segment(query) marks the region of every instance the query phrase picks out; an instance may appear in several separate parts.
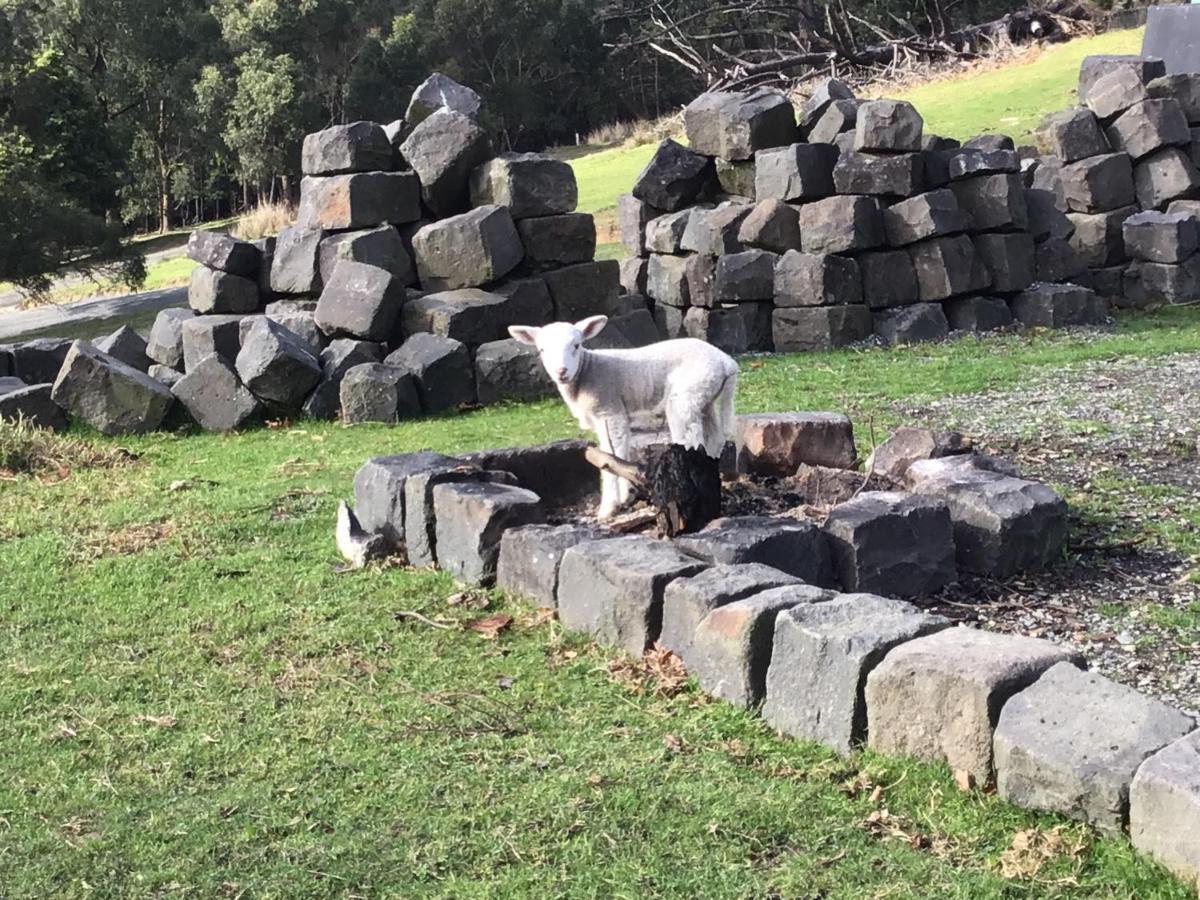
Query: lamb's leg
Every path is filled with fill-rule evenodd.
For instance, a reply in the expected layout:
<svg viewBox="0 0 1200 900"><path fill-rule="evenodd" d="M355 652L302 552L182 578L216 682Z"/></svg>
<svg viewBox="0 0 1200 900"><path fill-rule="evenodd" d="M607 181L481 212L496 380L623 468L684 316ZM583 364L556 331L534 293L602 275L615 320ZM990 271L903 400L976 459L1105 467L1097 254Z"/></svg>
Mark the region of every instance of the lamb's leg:
<svg viewBox="0 0 1200 900"><path fill-rule="evenodd" d="M617 476L602 469L600 473L601 489L601 498L597 513L597 517L602 520L610 518L614 516L619 506L619 480ZM608 453L617 455L614 450L607 421L600 421L596 427L597 443L600 449Z"/></svg>
<svg viewBox="0 0 1200 900"><path fill-rule="evenodd" d="M624 460L629 460L629 456L631 440L631 430L627 420L614 418L607 421L611 451L616 456ZM626 506L630 501L634 486L626 479L617 477L617 502L620 507Z"/></svg>

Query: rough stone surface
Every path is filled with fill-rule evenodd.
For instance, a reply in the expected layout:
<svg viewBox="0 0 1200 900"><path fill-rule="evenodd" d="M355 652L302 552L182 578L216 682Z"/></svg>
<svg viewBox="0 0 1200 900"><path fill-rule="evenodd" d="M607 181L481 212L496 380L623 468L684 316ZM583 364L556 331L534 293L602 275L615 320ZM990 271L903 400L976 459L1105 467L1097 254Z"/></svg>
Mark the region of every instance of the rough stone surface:
<svg viewBox="0 0 1200 900"><path fill-rule="evenodd" d="M480 96L473 90L443 74L435 72L430 75L415 89L405 113L404 120L409 127L417 125L441 109L448 109L471 118L478 116L482 103Z"/></svg>
<svg viewBox="0 0 1200 900"><path fill-rule="evenodd" d="M839 100L854 100L853 91L843 82L835 78L826 78L818 84L802 105L799 116L799 124L803 134L807 135L808 131L813 127L832 103Z"/></svg>
<svg viewBox="0 0 1200 900"><path fill-rule="evenodd" d="M325 235L323 231L309 229L296 224L282 229L277 237L271 265L270 286L273 292L279 294L310 294L321 290L321 281L319 263L321 243Z"/></svg>
<svg viewBox="0 0 1200 900"><path fill-rule="evenodd" d="M896 646L867 677L865 694L868 714L868 744L874 751L932 761L946 761L957 775L985 787L992 779L992 734L1003 706L1013 695L1027 687L1052 666L1060 662L1082 663L1080 654L1035 638L986 632L956 626Z"/></svg>
<svg viewBox="0 0 1200 900"><path fill-rule="evenodd" d="M254 244L234 237L228 234L199 228L190 234L186 249L187 257L204 266L244 277L253 278L258 274L262 254Z"/></svg>
<svg viewBox="0 0 1200 900"><path fill-rule="evenodd" d="M815 307L777 308L772 312L772 338L776 352L801 352L817 350L825 350L848 345L865 339L871 334L872 324L871 312L865 305L857 304Z"/></svg>
<svg viewBox="0 0 1200 900"><path fill-rule="evenodd" d="M947 167L947 176L950 181L958 181L963 179L988 175L1018 173L1020 169L1020 159L1015 151L1006 149L983 150L979 149L963 149L949 156Z"/></svg>
<svg viewBox="0 0 1200 900"><path fill-rule="evenodd" d="M1172 147L1159 150L1139 161L1134 170L1135 193L1138 204L1144 209L1156 209L1164 207L1172 201L1195 196L1200 189L1200 175L1188 154L1180 148Z"/></svg>
<svg viewBox="0 0 1200 900"><path fill-rule="evenodd" d="M405 286L416 283L416 270L412 259L397 228L389 225L382 225L372 229L334 234L322 240L319 250L319 262L320 274L323 282L329 281L338 262L346 259L379 267L391 273Z"/></svg>
<svg viewBox="0 0 1200 900"><path fill-rule="evenodd" d="M695 206L659 216L649 221L645 228L645 246L647 251L652 253L675 254L681 252L681 242L690 217L695 212Z"/></svg>
<svg viewBox="0 0 1200 900"><path fill-rule="evenodd" d="M498 205L507 207L513 219L559 215L573 212L577 201L577 186L574 172L566 162L547 155L531 153L505 153L482 164L473 171L470 182L470 198L473 206Z"/></svg>
<svg viewBox="0 0 1200 900"><path fill-rule="evenodd" d="M1010 304L1015 319L1025 325L1055 328L1104 324L1108 314L1107 305L1104 300L1089 289L1073 285L1055 285L1038 283L1014 298Z"/></svg>
<svg viewBox="0 0 1200 900"><path fill-rule="evenodd" d="M285 410L297 410L321 378L321 366L315 350L296 335L270 319L261 317L256 319L243 339L236 360L236 371L243 384L259 399Z"/></svg>
<svg viewBox="0 0 1200 900"><path fill-rule="evenodd" d="M393 274L379 267L350 260L341 260L336 265L332 276L322 291L315 312L316 325L329 336L347 336L375 342L388 341L395 334L405 296L403 285Z"/></svg>
<svg viewBox="0 0 1200 900"><path fill-rule="evenodd" d="M1127 153L1111 153L1103 155L1090 157L1062 167L1060 171L1060 178L1067 209L1071 211L1089 213L1109 211L1132 204L1135 198L1132 162Z"/></svg>
<svg viewBox="0 0 1200 900"><path fill-rule="evenodd" d="M955 295L975 293L990 287L990 275L976 252L971 239L965 235L958 236L933 238L911 245L907 248L917 280L919 299L923 302L935 302Z"/></svg>
<svg viewBox="0 0 1200 900"><path fill-rule="evenodd" d="M867 594L843 594L821 603L796 605L776 618L770 666L767 671L762 717L770 727L793 737L817 742L845 755L867 738L867 707L864 693L867 676L893 647L950 626L946 618L922 612L906 602Z"/></svg>
<svg viewBox="0 0 1200 900"><path fill-rule="evenodd" d="M64 412L52 398L52 384L27 385L19 379L11 378L15 384L7 388L0 386L0 421L14 422L21 419L37 427L54 431L61 431L68 427L68 419ZM0 382L5 382L11 379L7 377L0 378Z"/></svg>
<svg viewBox="0 0 1200 900"><path fill-rule="evenodd" d="M737 252L743 249L738 240L741 225L753 208L751 204L729 203L713 209L694 208L688 219L680 244L682 250L713 256Z"/></svg>
<svg viewBox="0 0 1200 900"><path fill-rule="evenodd" d="M1164 303L1185 303L1200 299L1200 257L1194 257L1182 265L1177 265L1143 262L1130 265L1124 275L1123 295L1128 306L1143 307Z"/></svg>
<svg viewBox="0 0 1200 900"><path fill-rule="evenodd" d="M914 106L908 102L884 99L864 102L859 105L856 116L854 149L858 151L885 152L897 152L918 151L922 149L923 119Z"/></svg>
<svg viewBox="0 0 1200 900"><path fill-rule="evenodd" d="M418 220L421 216L420 203L420 184L413 172L370 172L346 175L306 176L302 179L297 217L297 224L310 229L335 230L372 228L384 224L401 224Z"/></svg>
<svg viewBox="0 0 1200 900"><path fill-rule="evenodd" d="M1050 191L1030 188L1026 193L1026 199L1029 216L1028 230L1035 241L1040 242L1053 238L1064 240L1069 239L1074 231L1074 227L1066 213L1059 208L1059 203Z"/></svg>
<svg viewBox="0 0 1200 900"><path fill-rule="evenodd" d="M716 300L731 302L763 300L770 300L774 292L776 254L763 250L753 249L725 255L717 259L715 282Z"/></svg>
<svg viewBox="0 0 1200 900"><path fill-rule="evenodd" d="M510 338L484 343L479 347L475 356L475 378L478 400L481 404L490 404L502 399L532 399L552 394L554 389L545 372L536 349Z"/></svg>
<svg viewBox="0 0 1200 900"><path fill-rule="evenodd" d="M1133 779L1130 791L1130 835L1134 848L1148 854L1189 883L1200 887L1200 846L1194 838L1200 829L1200 729L1172 743L1142 764Z"/></svg>
<svg viewBox="0 0 1200 900"><path fill-rule="evenodd" d="M1024 187L1020 174L995 174L972 177L953 182L951 186L960 206L968 214L974 230L1023 230L1027 227L1028 217Z"/></svg>
<svg viewBox="0 0 1200 900"><path fill-rule="evenodd" d="M690 204L713 177L714 171L712 161L708 157L682 146L673 140L665 139L658 146L652 158L636 179L631 192L634 197L662 211L674 211Z"/></svg>
<svg viewBox="0 0 1200 900"><path fill-rule="evenodd" d="M1148 98L1145 79L1129 68L1121 66L1099 77L1085 88L1081 77L1079 99L1102 120L1110 120L1136 104Z"/></svg>
<svg viewBox="0 0 1200 900"><path fill-rule="evenodd" d="M1073 108L1050 113L1045 116L1035 132L1035 137L1042 152L1056 157L1064 163L1071 163L1089 157L1111 153L1111 148L1094 113L1087 108Z"/></svg>
<svg viewBox="0 0 1200 900"><path fill-rule="evenodd" d="M957 581L953 530L948 509L942 501L896 492L867 491L833 508L823 527L829 539L834 570L844 590L901 596L918 596L934 592Z"/></svg>
<svg viewBox="0 0 1200 900"><path fill-rule="evenodd" d="M728 565L761 564L810 584L825 587L832 587L834 582L827 540L812 522L757 516L739 516L716 519L698 532L675 538L675 545L686 552L710 563Z"/></svg>
<svg viewBox="0 0 1200 900"><path fill-rule="evenodd" d="M495 582L498 588L526 597L542 608L556 608L559 568L562 556L566 550L577 545L606 536L604 530L598 526L583 524L550 525L533 524L509 528L504 531L500 541Z"/></svg>
<svg viewBox="0 0 1200 900"><path fill-rule="evenodd" d="M949 326L941 304L935 303L916 303L910 305L876 311L873 315L873 330L886 344L891 346L941 340L948 336Z"/></svg>
<svg viewBox="0 0 1200 900"><path fill-rule="evenodd" d="M877 198L854 196L850 197L833 197L806 204L800 208L801 248L807 253L839 253L872 249L885 243L882 208Z"/></svg>
<svg viewBox="0 0 1200 900"><path fill-rule="evenodd" d="M953 299L945 302L943 307L950 329L954 331L984 332L1009 327L1013 322L1012 311L1003 299L983 296L967 296Z"/></svg>
<svg viewBox="0 0 1200 900"><path fill-rule="evenodd" d="M469 346L474 346L503 338L508 321L507 313L508 299L502 295L474 288L442 291L410 299L403 306L401 318L404 333L408 335L425 332L452 338Z"/></svg>
<svg viewBox="0 0 1200 900"><path fill-rule="evenodd" d="M302 301L294 300L281 300L268 304L264 312L265 317L294 333L309 345L316 353L328 346L330 338L316 325L315 312L318 303L314 300ZM253 322L256 317L248 317L244 322Z"/></svg>
<svg viewBox="0 0 1200 900"><path fill-rule="evenodd" d="M683 327L686 336L704 341L731 355L739 355L750 350L745 320L739 315L736 307L703 308L693 307L684 312Z"/></svg>
<svg viewBox="0 0 1200 900"><path fill-rule="evenodd" d="M925 160L920 153L874 154L852 151L840 155L834 170L834 184L838 194L853 194L895 198L900 197L911 197L924 189Z"/></svg>
<svg viewBox="0 0 1200 900"><path fill-rule="evenodd" d="M255 420L261 413L261 406L253 395L239 379L231 361L214 353L201 359L169 389L197 423L207 431L226 432L243 427Z"/></svg>
<svg viewBox="0 0 1200 900"><path fill-rule="evenodd" d="M207 355L217 355L233 366L240 348L241 324L243 317L230 315L226 316L200 316L182 321L182 337L184 364L184 371L191 371Z"/></svg>
<svg viewBox="0 0 1200 900"><path fill-rule="evenodd" d="M805 201L827 197L834 192L833 171L838 159L837 149L829 144L797 144L759 152L755 159L755 198L760 201L770 199L794 202Z"/></svg>
<svg viewBox="0 0 1200 900"><path fill-rule="evenodd" d="M798 210L777 199L761 199L742 221L738 233L737 240L743 246L760 248L781 254L789 250L800 248L801 240Z"/></svg>
<svg viewBox="0 0 1200 900"><path fill-rule="evenodd" d="M1037 244L1035 248L1035 281L1058 283L1065 282L1076 282L1078 278L1087 272L1087 265L1070 241L1057 238L1050 238Z"/></svg>
<svg viewBox="0 0 1200 900"><path fill-rule="evenodd" d="M729 160L745 160L753 158L758 150L790 144L798 138L795 111L784 94L771 89L758 89L748 92L709 92L701 94L684 108L684 124L689 146L697 153Z"/></svg>
<svg viewBox="0 0 1200 900"><path fill-rule="evenodd" d="M731 196L751 200L755 199L756 164L754 159L734 161L723 159L719 157L714 159L715 173L717 183L723 193Z"/></svg>
<svg viewBox="0 0 1200 900"><path fill-rule="evenodd" d="M801 464L848 469L853 468L857 459L851 421L843 414L824 412L799 412L795 413L769 413L737 416L734 440L737 450L737 467L739 472L759 475L780 476L793 476Z"/></svg>
<svg viewBox="0 0 1200 900"><path fill-rule="evenodd" d="M644 241L645 229L649 221L660 213L659 211L631 194L627 193L619 196L617 203L617 212L618 232L622 243L632 256L643 256L647 252Z"/></svg>
<svg viewBox="0 0 1200 900"><path fill-rule="evenodd" d="M503 277L520 263L523 256L522 241L511 216L505 207L492 205L482 207L426 225L414 235L413 246L421 286L426 290L448 290L456 288L478 286Z"/></svg>
<svg viewBox="0 0 1200 900"><path fill-rule="evenodd" d="M693 633L691 643L681 658L689 673L693 674L707 693L732 704L747 708L755 706L762 700L771 654L775 623L778 615L798 605L820 603L832 598L832 592L804 584L769 589L716 607L703 618Z"/></svg>
<svg viewBox="0 0 1200 900"><path fill-rule="evenodd" d="M1090 55L1081 62L1077 91L1080 103L1089 103L1098 82L1103 78L1115 72L1120 71L1132 76L1131 83L1144 85L1165 74L1165 66L1163 60L1135 55L1109 55Z"/></svg>
<svg viewBox="0 0 1200 900"><path fill-rule="evenodd" d="M648 258L647 271L647 292L658 304L681 309L687 308L690 301L689 281L687 276L688 259L683 257L658 254L653 254Z"/></svg>
<svg viewBox="0 0 1200 900"><path fill-rule="evenodd" d="M158 363L181 371L184 366L183 331L183 322L196 316L194 310L174 308L163 310L158 313L148 339L146 351L148 357Z"/></svg>
<svg viewBox="0 0 1200 900"><path fill-rule="evenodd" d="M437 546L437 524L435 512L434 490L438 485L450 483L475 483L492 481L503 484L512 484L512 479L503 473L491 473L460 459L444 465L433 466L408 476L403 487L404 531L404 556L411 567L423 567L435 565L438 561Z"/></svg>
<svg viewBox="0 0 1200 900"><path fill-rule="evenodd" d="M648 295L648 263L645 258L637 257L627 257L620 260L620 286L625 292L639 294Z"/></svg>
<svg viewBox="0 0 1200 900"><path fill-rule="evenodd" d="M106 435L137 434L155 430L160 426L173 402L171 391L145 373L101 352L89 341L74 341L53 384L52 400L73 416Z"/></svg>
<svg viewBox="0 0 1200 900"><path fill-rule="evenodd" d="M569 506L583 502L592 502L598 490L597 470L585 460L586 440L560 440L545 444L478 451L459 455L459 459L491 472L502 472L512 476L516 484L539 494L547 505Z"/></svg>
<svg viewBox="0 0 1200 900"><path fill-rule="evenodd" d="M228 314L253 312L259 307L260 298L257 284L254 280L198 265L191 272L187 294L189 306L199 314Z"/></svg>
<svg viewBox="0 0 1200 900"><path fill-rule="evenodd" d="M883 211L883 221L888 243L894 247L903 247L929 238L946 236L960 233L970 228L970 217L960 206L954 193L948 189L940 189L922 194L897 203Z"/></svg>
<svg viewBox="0 0 1200 900"><path fill-rule="evenodd" d="M1194 255L1200 248L1200 221L1197 217L1181 213L1164 213L1147 211L1130 216L1122 222L1123 235L1127 254L1135 260L1162 263L1182 263Z"/></svg>
<svg viewBox="0 0 1200 900"><path fill-rule="evenodd" d="M439 108L420 121L404 141L400 148L404 159L412 166L420 180L421 197L426 207L438 218L462 213L469 205L469 180L472 171L491 156L490 146L485 131L469 116L449 108Z"/></svg>
<svg viewBox="0 0 1200 900"><path fill-rule="evenodd" d="M403 549L405 545L405 485L408 479L421 472L454 468L460 465L455 459L424 449L418 452L371 458L357 470L354 480L355 510L361 525L367 532L382 534L394 549Z"/></svg>
<svg viewBox="0 0 1200 900"><path fill-rule="evenodd" d="M372 122L360 121L344 125L338 125L306 135L303 141L301 155L301 172L306 175L328 175L359 172L385 171L392 168L393 156L392 145L382 126Z"/></svg>
<svg viewBox="0 0 1200 900"><path fill-rule="evenodd" d="M169 388L171 388L183 377L183 373L175 369L159 364L153 364L148 367L147 374L151 377L160 382Z"/></svg>
<svg viewBox="0 0 1200 900"><path fill-rule="evenodd" d="M146 352L148 342L128 325L122 325L109 335L94 342L98 350L140 371L146 372L152 364Z"/></svg>
<svg viewBox="0 0 1200 900"><path fill-rule="evenodd" d="M470 354L464 344L451 338L427 333L417 333L408 337L401 346L384 360L385 364L410 372L416 380L422 409L430 414L448 410L475 402L475 391Z"/></svg>
<svg viewBox="0 0 1200 900"><path fill-rule="evenodd" d="M1051 667L1032 685L1009 699L1002 709L993 741L997 786L1000 796L1021 807L1065 814L1109 832L1122 832L1127 821L1130 782L1141 763L1166 745L1186 735L1195 726L1190 718L1161 702L1142 695L1135 690L1064 662Z"/></svg>
<svg viewBox="0 0 1200 900"><path fill-rule="evenodd" d="M970 451L970 443L959 432L935 432L929 429L909 426L900 426L887 439L875 447L865 466L866 470L889 479L898 485L903 485L908 468L915 462L927 459L934 459L961 454Z"/></svg>
<svg viewBox="0 0 1200 900"><path fill-rule="evenodd" d="M553 321L555 313L553 301L544 278L536 275L528 277L511 279L489 287L489 291L507 298L506 311L506 318L509 323L540 326Z"/></svg>
<svg viewBox="0 0 1200 900"><path fill-rule="evenodd" d="M859 101L852 99L837 99L830 103L808 131L807 140L813 144L832 144L840 135L850 133L852 137L855 130Z"/></svg>
<svg viewBox="0 0 1200 900"><path fill-rule="evenodd" d="M1123 238L1123 222L1138 211L1137 206L1131 205L1110 212L1093 214L1073 213L1067 214L1075 230L1068 241L1086 265L1093 268L1099 268L1115 265L1127 260Z"/></svg>
<svg viewBox="0 0 1200 900"><path fill-rule="evenodd" d="M716 564L691 577L679 578L668 584L664 593L662 629L658 643L684 660L690 658L693 639L700 624L711 611L719 607L770 589L803 583L797 579L769 566L756 563L734 564Z"/></svg>
<svg viewBox="0 0 1200 900"><path fill-rule="evenodd" d="M579 263L544 273L543 277L552 301L556 320L576 321L591 315L615 313L620 302L620 266L617 260L607 259Z"/></svg>
<svg viewBox="0 0 1200 900"><path fill-rule="evenodd" d="M919 299L919 290L914 269L908 253L903 250L885 250L860 254L856 259L861 276L863 301L872 309L894 307L914 303Z"/></svg>
<svg viewBox="0 0 1200 900"><path fill-rule="evenodd" d="M1188 123L1178 103L1173 99L1150 99L1134 105L1118 117L1106 130L1106 136L1114 152L1127 152L1134 160L1138 160L1163 147L1188 144L1191 139Z"/></svg>
<svg viewBox="0 0 1200 900"><path fill-rule="evenodd" d="M436 525L437 560L439 567L461 581L487 585L494 581L501 539L506 529L541 522L543 515L539 497L532 492L516 486L486 482L452 482L435 485L432 492Z"/></svg>
<svg viewBox="0 0 1200 900"><path fill-rule="evenodd" d="M638 657L658 638L661 629L663 592L670 581L695 574L705 568L703 564L662 541L640 536L628 536L583 543L565 551L560 565L558 599L559 618L564 627L584 632L602 643L614 645Z"/></svg>
<svg viewBox="0 0 1200 900"><path fill-rule="evenodd" d="M359 365L379 362L382 357L382 346L378 343L345 338L334 340L320 352L321 380L304 403L303 410L306 416L317 419L330 420L337 418L340 411L340 385L347 371Z"/></svg>
<svg viewBox="0 0 1200 900"><path fill-rule="evenodd" d="M1067 537L1067 504L1047 485L986 469L976 464L970 454L913 462L907 470L908 487L915 493L935 497L947 503L953 525L958 568L962 571L997 578L1005 578L1022 571L1040 569L1056 561L1061 555Z"/></svg>
<svg viewBox="0 0 1200 900"><path fill-rule="evenodd" d="M973 239L976 254L989 272L991 290L1001 293L1011 293L1021 291L1033 283L1036 277L1036 264L1034 242L1030 234L1023 232L993 233L976 235Z"/></svg>

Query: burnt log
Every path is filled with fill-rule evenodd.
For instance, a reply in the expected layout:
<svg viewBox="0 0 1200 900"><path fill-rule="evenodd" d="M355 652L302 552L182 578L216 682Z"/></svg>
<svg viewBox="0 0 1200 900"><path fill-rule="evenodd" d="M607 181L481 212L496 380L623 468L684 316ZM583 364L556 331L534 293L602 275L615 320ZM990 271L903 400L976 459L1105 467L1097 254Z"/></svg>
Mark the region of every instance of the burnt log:
<svg viewBox="0 0 1200 900"><path fill-rule="evenodd" d="M710 456L701 448L688 448L672 443L664 449L654 451L644 467L616 457L595 447L589 447L585 452L585 458L598 468L630 481L655 509L655 521L658 534L669 537L697 531L721 515L721 482L719 460Z"/></svg>

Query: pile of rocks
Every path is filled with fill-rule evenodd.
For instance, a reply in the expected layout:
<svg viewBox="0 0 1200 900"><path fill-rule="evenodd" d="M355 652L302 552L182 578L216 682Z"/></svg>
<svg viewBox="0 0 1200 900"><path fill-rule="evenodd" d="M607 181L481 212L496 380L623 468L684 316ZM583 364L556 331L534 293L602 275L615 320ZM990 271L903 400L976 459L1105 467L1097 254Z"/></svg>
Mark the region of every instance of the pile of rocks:
<svg viewBox="0 0 1200 900"><path fill-rule="evenodd" d="M718 520L698 533L669 540L613 533L592 521L563 520L561 505L573 506L596 482L578 441L449 457L427 452L371 459L356 473L355 498L363 528L415 565L435 564L465 581L496 585L556 611L563 625L638 656L655 643L675 653L708 694L759 713L773 729L847 753L864 743L877 751L949 763L961 785L989 786L1017 805L1069 815L1118 834L1128 825L1134 844L1190 879L1200 878L1200 848L1192 838L1200 827L1200 732L1189 717L1153 698L1088 672L1079 653L1044 640L958 627L899 598L936 591L965 571L1001 578L1049 564L1062 552L1067 507L1048 487L1019 478L1005 462L975 453L956 435L902 428L876 450L870 466L904 490L864 492L834 508L824 525L788 517L743 516ZM829 413L742 417L730 459L745 473L788 473L807 465L855 464L850 422Z"/></svg>
<svg viewBox="0 0 1200 900"><path fill-rule="evenodd" d="M552 390L533 349L507 337L507 326L607 314L615 321L602 337L604 346L634 346L659 338L644 301L621 296L617 261L594 261L596 234L592 215L576 213L577 187L572 169L564 162L537 154L493 154L478 117L481 103L474 91L436 74L416 89L404 119L385 125L361 121L308 135L303 143L301 196L297 222L274 237L253 243L201 230L190 237L187 254L197 262L188 290L189 308L162 311L147 342L126 328L102 342L39 341L0 351L0 375L22 378L21 390L5 392L0 414L61 426L62 408L109 434L158 428L175 401L204 429L226 431L269 415L386 422L499 399L536 397Z"/></svg>

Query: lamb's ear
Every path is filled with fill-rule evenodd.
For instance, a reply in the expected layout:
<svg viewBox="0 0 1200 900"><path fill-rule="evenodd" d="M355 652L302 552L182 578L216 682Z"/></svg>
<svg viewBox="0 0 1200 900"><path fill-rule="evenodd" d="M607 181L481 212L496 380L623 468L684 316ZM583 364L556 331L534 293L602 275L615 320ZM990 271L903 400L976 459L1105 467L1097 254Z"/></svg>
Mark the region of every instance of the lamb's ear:
<svg viewBox="0 0 1200 900"><path fill-rule="evenodd" d="M511 337L525 344L536 346L536 341L540 328L531 326L509 326L508 331Z"/></svg>
<svg viewBox="0 0 1200 900"><path fill-rule="evenodd" d="M576 323L574 327L580 332L584 340L590 339L600 333L605 326L608 320L607 316L601 315L596 315L584 319Z"/></svg>

